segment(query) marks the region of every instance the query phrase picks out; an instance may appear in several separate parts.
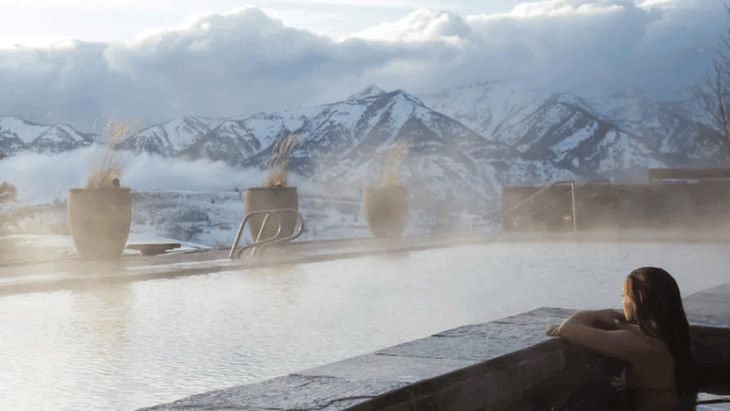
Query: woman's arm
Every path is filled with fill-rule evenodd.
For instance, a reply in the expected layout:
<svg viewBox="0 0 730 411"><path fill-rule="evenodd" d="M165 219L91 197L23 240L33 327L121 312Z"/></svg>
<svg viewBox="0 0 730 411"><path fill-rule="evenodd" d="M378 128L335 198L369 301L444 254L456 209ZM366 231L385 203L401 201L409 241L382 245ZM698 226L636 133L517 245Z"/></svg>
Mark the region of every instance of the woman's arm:
<svg viewBox="0 0 730 411"><path fill-rule="evenodd" d="M570 316L551 335L558 335L571 342L577 343L601 354L624 361L632 362L635 357L651 350L647 342L636 334L623 328L621 320L625 320L624 316L613 310L579 312Z"/></svg>
<svg viewBox="0 0 730 411"><path fill-rule="evenodd" d="M605 330L617 330L622 328L621 325L626 322L625 316L620 312L610 309L604 309L606 310L590 311L581 311L570 316L561 324L561 328L568 323L577 323L588 327L597 328Z"/></svg>

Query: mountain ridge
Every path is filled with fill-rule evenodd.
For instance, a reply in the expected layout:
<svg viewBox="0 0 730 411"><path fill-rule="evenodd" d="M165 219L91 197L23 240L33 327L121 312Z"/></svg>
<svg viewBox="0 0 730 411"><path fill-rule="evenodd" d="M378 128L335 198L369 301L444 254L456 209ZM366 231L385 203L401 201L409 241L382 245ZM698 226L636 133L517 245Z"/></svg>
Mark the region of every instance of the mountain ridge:
<svg viewBox="0 0 730 411"><path fill-rule="evenodd" d="M463 86L420 98L401 90L386 92L373 84L339 102L241 117L216 119L186 116L147 127L120 143L119 147L136 153L147 152L165 157L222 161L232 166L264 169L276 141L293 133L299 137L291 155L289 170L312 182L327 187L334 193L350 190L350 196L365 187L378 184L389 147L393 144L412 143L404 162L401 177L417 201L457 201L472 207L498 208L503 185L542 185L556 180L606 179L614 181L630 179L637 169L651 167L688 167L717 161L716 150L707 145L705 127L693 119L684 101L661 101L640 90L615 93L599 101L589 101L571 93L551 93L542 89L530 89L492 81ZM11 130L13 121L0 116L0 149L11 147L10 153L26 151L59 152L76 146L45 144L39 133L31 135L29 123L20 123L17 132ZM77 145L93 144L93 137L76 133ZM36 126L47 127L72 132L61 126Z"/></svg>

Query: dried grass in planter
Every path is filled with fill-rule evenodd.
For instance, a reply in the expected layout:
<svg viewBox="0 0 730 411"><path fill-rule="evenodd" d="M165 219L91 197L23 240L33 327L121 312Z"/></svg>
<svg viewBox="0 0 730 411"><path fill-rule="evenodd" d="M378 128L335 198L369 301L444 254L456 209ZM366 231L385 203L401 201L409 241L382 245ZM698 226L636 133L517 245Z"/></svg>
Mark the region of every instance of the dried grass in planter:
<svg viewBox="0 0 730 411"><path fill-rule="evenodd" d="M273 147L271 157L267 163L267 172L262 182L262 187L268 188L279 187L287 187L287 174L289 157L299 136L290 133L288 136L277 141Z"/></svg>
<svg viewBox="0 0 730 411"><path fill-rule="evenodd" d="M410 148L413 144L413 140L398 144L395 142L391 142L388 151L388 156L385 162L381 184L381 188L400 186L399 177L403 162Z"/></svg>
<svg viewBox="0 0 730 411"><path fill-rule="evenodd" d="M125 168L123 161L123 151L116 148L117 144L133 134L134 123L124 120L117 120L113 115L105 126L102 135L107 136L107 142L105 148L96 152L92 161L87 179L85 183L85 188L90 189L99 189L116 188L120 187L120 180Z"/></svg>

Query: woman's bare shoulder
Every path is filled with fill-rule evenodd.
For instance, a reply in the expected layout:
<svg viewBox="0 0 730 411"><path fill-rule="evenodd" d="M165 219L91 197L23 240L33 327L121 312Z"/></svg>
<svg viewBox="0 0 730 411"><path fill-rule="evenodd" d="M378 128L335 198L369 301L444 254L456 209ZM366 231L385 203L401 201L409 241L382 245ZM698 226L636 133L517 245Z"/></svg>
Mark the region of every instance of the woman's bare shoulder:
<svg viewBox="0 0 730 411"><path fill-rule="evenodd" d="M580 329L575 328L563 331L560 335L568 340L582 345L601 354L624 361L632 363L654 350L651 343L644 335L625 329L611 330L611 331L594 328L585 327Z"/></svg>
<svg viewBox="0 0 730 411"><path fill-rule="evenodd" d="M646 342L649 354L667 355L671 355L668 347L662 339L647 335L641 329L638 324L630 324L626 323L621 325L620 329L624 329L629 331Z"/></svg>

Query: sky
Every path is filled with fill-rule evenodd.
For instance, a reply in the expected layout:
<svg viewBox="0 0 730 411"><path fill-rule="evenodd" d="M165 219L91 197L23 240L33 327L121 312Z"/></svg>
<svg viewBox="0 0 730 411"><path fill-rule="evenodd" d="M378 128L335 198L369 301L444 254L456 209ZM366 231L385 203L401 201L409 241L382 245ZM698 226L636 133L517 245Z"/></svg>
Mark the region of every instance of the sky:
<svg viewBox="0 0 730 411"><path fill-rule="evenodd" d="M479 1L475 0L451 1L414 1L392 0L363 1L359 0L314 0L263 1L217 0L106 0L86 1L64 0L0 0L4 33L0 40L0 47L10 47L19 43L35 46L40 46L70 38L76 38L89 41L121 42L130 43L151 28L176 27L190 17L212 12L222 13L246 6L258 7L275 17L281 19L286 26L304 29L323 35L338 37L376 25L387 20L397 20L419 8L450 11L461 15L507 13L524 0Z"/></svg>
<svg viewBox="0 0 730 411"><path fill-rule="evenodd" d="M41 124L66 123L88 133L106 112L148 125L185 115L231 117L340 101L373 83L386 91L400 89L419 96L462 85L489 80L544 87L589 97L637 87L655 91L665 97L675 96L709 69L715 51L730 25L722 0L551 0L537 1L505 0L483 1L405 0L290 0L286 1L176 0L0 0L0 115L11 115Z"/></svg>

